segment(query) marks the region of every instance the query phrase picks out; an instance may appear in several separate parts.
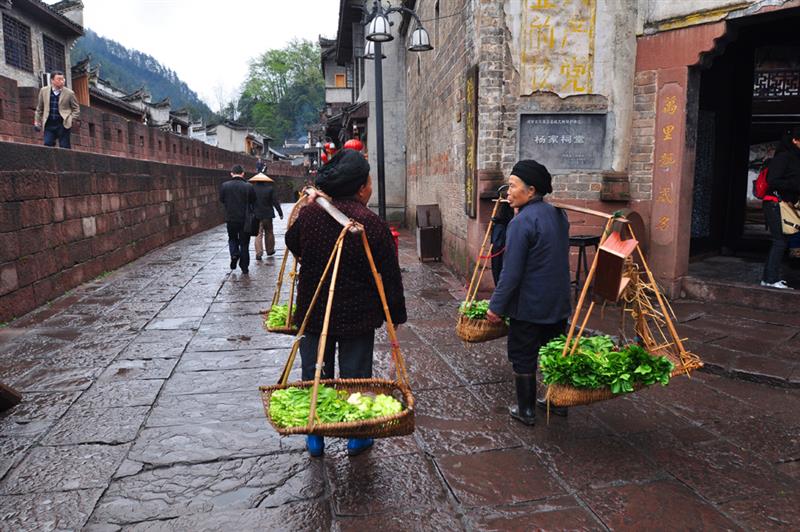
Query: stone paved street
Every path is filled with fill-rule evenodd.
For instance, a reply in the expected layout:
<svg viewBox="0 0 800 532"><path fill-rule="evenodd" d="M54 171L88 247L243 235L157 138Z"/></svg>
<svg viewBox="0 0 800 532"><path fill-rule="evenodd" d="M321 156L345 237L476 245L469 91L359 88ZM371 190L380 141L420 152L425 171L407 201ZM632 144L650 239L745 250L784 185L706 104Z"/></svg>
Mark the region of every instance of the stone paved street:
<svg viewBox="0 0 800 532"><path fill-rule="evenodd" d="M229 271L225 232L222 226L164 248L77 289L50 305L0 330L0 379L24 392L26 401L0 417L0 530L334 530L733 529L800 529L800 393L796 342L800 319L686 301L675 305L693 350L711 360L709 372L616 400L573 409L567 419L555 418L529 429L509 419L506 408L514 393L502 340L465 348L454 334L454 311L464 292L461 282L442 265L417 262L411 234L402 234L401 257L411 322L399 330L417 401L417 431L409 437L378 441L370 453L349 459L342 441L329 440L324 459L309 459L301 437L279 438L264 418L257 387L277 381L291 338L265 333L259 314L271 298L283 245L275 257L251 264L250 278ZM387 376L389 346L383 332L377 340L377 374ZM773 361L771 385L731 377L759 378L767 361Z"/></svg>

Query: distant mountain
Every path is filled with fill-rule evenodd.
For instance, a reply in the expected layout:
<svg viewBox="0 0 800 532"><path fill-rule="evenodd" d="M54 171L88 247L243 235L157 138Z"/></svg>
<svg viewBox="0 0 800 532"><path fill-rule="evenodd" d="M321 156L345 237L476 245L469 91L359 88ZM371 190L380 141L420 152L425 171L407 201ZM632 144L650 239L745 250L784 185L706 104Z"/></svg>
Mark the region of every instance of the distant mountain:
<svg viewBox="0 0 800 532"><path fill-rule="evenodd" d="M110 82L121 89L132 92L144 86L151 94L154 102L169 97L174 110L185 107L190 109L192 116L207 119L213 114L209 108L187 84L181 80L174 71L159 63L154 57L135 50L129 49L114 41L101 36L87 28L83 37L78 39L71 53L72 63L76 64L90 54L92 66L100 65L100 77Z"/></svg>

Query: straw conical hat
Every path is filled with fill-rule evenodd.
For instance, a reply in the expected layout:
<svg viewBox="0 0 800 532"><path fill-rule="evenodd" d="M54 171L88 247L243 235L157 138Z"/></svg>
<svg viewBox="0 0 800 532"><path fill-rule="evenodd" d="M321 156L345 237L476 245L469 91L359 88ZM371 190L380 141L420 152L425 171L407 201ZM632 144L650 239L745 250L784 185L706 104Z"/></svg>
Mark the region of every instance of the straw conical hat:
<svg viewBox="0 0 800 532"><path fill-rule="evenodd" d="M271 178L264 174L259 172L247 181L251 182L274 182Z"/></svg>

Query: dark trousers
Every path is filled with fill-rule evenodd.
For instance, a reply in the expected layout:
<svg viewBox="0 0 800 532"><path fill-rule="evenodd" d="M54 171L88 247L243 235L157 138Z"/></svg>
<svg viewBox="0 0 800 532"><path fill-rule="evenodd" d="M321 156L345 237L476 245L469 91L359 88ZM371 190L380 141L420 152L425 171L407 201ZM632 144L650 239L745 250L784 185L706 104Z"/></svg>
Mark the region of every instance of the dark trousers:
<svg viewBox="0 0 800 532"><path fill-rule="evenodd" d="M372 378L372 370L374 343L374 331L364 335L346 338L333 336L328 336L326 343L322 374L322 379L334 379L334 348L338 345L339 373L341 378ZM299 348L302 362L302 381L314 380L320 334L305 333L300 342Z"/></svg>
<svg viewBox="0 0 800 532"><path fill-rule="evenodd" d="M242 270L248 270L250 259L249 252L250 234L244 231L244 222L227 222L228 241L230 254L231 258L237 257Z"/></svg>
<svg viewBox="0 0 800 532"><path fill-rule="evenodd" d="M70 138L71 130L63 127L63 119L59 116L57 119L49 118L46 122L44 129L44 145L47 146L54 147L56 143L58 139L59 147L69 149L71 148L71 143Z"/></svg>
<svg viewBox="0 0 800 532"><path fill-rule="evenodd" d="M771 245L765 265L762 280L768 283L774 283L781 280L781 263L785 252L787 248L787 239L782 230L782 220L779 202L764 201L762 204L766 224L770 234L771 240Z"/></svg>
<svg viewBox="0 0 800 532"><path fill-rule="evenodd" d="M566 329L566 319L554 324L539 324L511 319L507 341L507 349L508 357L516 374L535 374L538 363L538 356L540 348L551 340L564 333Z"/></svg>

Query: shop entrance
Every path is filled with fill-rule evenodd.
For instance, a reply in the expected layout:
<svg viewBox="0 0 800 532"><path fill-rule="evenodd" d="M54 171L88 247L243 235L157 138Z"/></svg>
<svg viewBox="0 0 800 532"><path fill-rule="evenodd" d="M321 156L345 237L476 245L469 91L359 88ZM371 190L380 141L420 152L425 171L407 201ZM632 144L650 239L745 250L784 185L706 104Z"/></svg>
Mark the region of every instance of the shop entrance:
<svg viewBox="0 0 800 532"><path fill-rule="evenodd" d="M746 17L728 22L727 45L719 45L723 52L706 63L696 74L699 81L696 156L694 179L690 251L692 264L690 272L697 273L697 262L720 256L740 259L720 262L730 264L752 261L754 272L763 261L769 242L761 211L761 202L752 195L752 184L765 160L769 158L782 135L794 124L800 124L800 28L800 8L762 15ZM730 272L733 279L748 282L758 279L742 279L739 264Z"/></svg>

